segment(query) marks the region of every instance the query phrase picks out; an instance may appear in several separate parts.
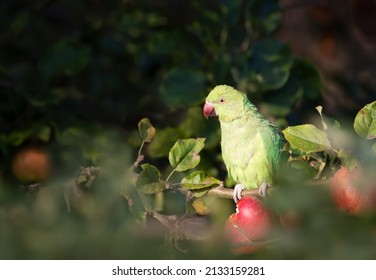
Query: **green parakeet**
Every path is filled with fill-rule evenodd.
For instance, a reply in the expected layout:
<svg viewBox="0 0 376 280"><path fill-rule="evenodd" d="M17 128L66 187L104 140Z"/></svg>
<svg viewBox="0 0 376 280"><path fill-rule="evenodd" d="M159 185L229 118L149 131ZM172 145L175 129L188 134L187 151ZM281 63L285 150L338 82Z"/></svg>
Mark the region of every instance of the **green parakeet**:
<svg viewBox="0 0 376 280"><path fill-rule="evenodd" d="M274 185L276 176L281 159L281 151L283 148L285 140L281 132L259 113L256 107L248 100L247 96L234 88L226 85L218 85L207 96L203 111L205 117L214 116L218 116L221 129L221 142L222 156L228 172L229 176L237 182L237 184L234 189L234 199L236 203L242 196L242 190L258 188L265 190L267 186Z"/></svg>

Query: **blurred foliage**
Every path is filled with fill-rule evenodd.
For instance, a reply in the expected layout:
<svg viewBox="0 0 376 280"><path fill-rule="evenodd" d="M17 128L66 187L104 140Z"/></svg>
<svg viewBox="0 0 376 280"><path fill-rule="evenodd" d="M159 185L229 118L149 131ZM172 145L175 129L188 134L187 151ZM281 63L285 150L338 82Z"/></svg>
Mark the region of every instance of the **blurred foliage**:
<svg viewBox="0 0 376 280"><path fill-rule="evenodd" d="M226 177L219 150L219 125L214 121L205 121L200 107L211 88L218 84L230 84L248 94L260 111L282 129L305 121L321 100L322 84L318 71L308 61L294 56L288 45L272 37L282 17L277 1L245 0L197 1L75 1L63 0L17 1L5 0L0 3L1 43L0 64L0 152L2 159L0 166L0 258L28 259L43 258L103 259L130 258L236 258L222 240L223 222L235 208L231 200L206 196L209 190ZM374 252L369 250L376 242L375 217L354 217L334 211L326 190L306 187L298 182L308 179L329 176L342 161L351 162L349 152L336 149L347 145L335 143L339 132L320 112L324 131L310 124L298 130L292 126L283 131L291 143L290 163L302 171L271 197L269 206L277 212L290 207L304 214L305 226L298 232L280 232L282 243L248 258L375 258ZM23 181L12 168L29 168L26 158L24 165L15 167L11 163L18 153L30 148L37 149L50 157L52 167L47 181ZM355 129L363 138L367 135L374 148L374 105L369 118L357 120ZM314 143L303 142L314 136ZM351 144L361 150L355 139ZM210 239L201 240L209 232Z"/></svg>

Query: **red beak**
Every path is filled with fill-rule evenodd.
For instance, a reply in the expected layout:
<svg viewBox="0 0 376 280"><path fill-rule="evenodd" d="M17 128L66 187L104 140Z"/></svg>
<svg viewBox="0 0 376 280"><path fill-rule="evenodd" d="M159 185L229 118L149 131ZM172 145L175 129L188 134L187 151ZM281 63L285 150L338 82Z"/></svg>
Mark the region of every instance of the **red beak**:
<svg viewBox="0 0 376 280"><path fill-rule="evenodd" d="M208 102L206 102L203 108L203 113L206 119L208 119L208 117L213 116L217 116L216 112L215 111L214 106Z"/></svg>

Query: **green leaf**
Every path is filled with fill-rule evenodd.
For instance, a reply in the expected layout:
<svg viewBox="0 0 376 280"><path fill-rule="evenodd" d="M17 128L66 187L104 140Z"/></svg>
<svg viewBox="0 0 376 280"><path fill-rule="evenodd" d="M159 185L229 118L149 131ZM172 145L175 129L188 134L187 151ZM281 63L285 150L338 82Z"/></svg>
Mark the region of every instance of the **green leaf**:
<svg viewBox="0 0 376 280"><path fill-rule="evenodd" d="M339 129L341 125L340 124L338 121L332 118L327 117L322 111L323 111L323 107L321 105L314 108L318 111L319 115L320 113L321 120L324 130L333 129Z"/></svg>
<svg viewBox="0 0 376 280"><path fill-rule="evenodd" d="M39 68L43 76L47 78L63 74L68 75L73 75L84 69L88 64L90 60L91 56L91 49L87 46L71 40L61 40L61 41L53 45L49 48L39 64Z"/></svg>
<svg viewBox="0 0 376 280"><path fill-rule="evenodd" d="M265 0L261 1L251 1L246 5L250 7L249 12L250 17L251 15L252 25L252 30L257 34L253 36L259 37L268 35L276 29L280 23L282 18L282 12L279 6L278 1L270 0Z"/></svg>
<svg viewBox="0 0 376 280"><path fill-rule="evenodd" d="M87 140L87 136L82 128L76 127L68 127L58 135L57 134L57 139L60 144L69 146L70 145L74 145L78 143L76 142L83 142Z"/></svg>
<svg viewBox="0 0 376 280"><path fill-rule="evenodd" d="M143 164L142 166L141 164L142 171L139 175L137 179L136 184L137 190L143 193L148 194L155 194L161 192L165 189L165 185L160 179L160 172L155 166L148 164Z"/></svg>
<svg viewBox="0 0 376 280"><path fill-rule="evenodd" d="M315 68L309 63L301 59L294 58L292 67L287 82L282 87L267 92L263 97L263 101L260 105L260 109L265 110L274 116L281 117L288 115L297 103L303 100L310 100L318 98L322 91L322 84L320 76Z"/></svg>
<svg viewBox="0 0 376 280"><path fill-rule="evenodd" d="M305 178L307 178L311 179L315 177L317 173L317 171L313 165L308 161L297 159L298 160L294 160L290 161L290 166L298 172L302 174Z"/></svg>
<svg viewBox="0 0 376 280"><path fill-rule="evenodd" d="M19 130L15 130L10 133L6 135L4 135L4 138L7 139L7 142L12 145L14 146L18 146L25 142L32 134L32 129L28 128L29 129Z"/></svg>
<svg viewBox="0 0 376 280"><path fill-rule="evenodd" d="M202 71L191 70L175 68L168 72L163 79L159 89L161 99L170 107L184 107L197 105L203 102L204 99L207 94L206 85L206 78Z"/></svg>
<svg viewBox="0 0 376 280"><path fill-rule="evenodd" d="M148 184L139 186L138 189L139 192L146 194L155 194L163 192L165 188L165 184L162 182L155 182Z"/></svg>
<svg viewBox="0 0 376 280"><path fill-rule="evenodd" d="M198 138L196 139L179 139L171 149L169 153L169 161L171 165L175 171L184 171L196 167L200 161L200 157L199 152L203 149L204 145L205 138Z"/></svg>
<svg viewBox="0 0 376 280"><path fill-rule="evenodd" d="M193 195L193 197L198 198L203 196L207 194L211 188L212 187L208 187L208 188L199 189L191 190L191 191Z"/></svg>
<svg viewBox="0 0 376 280"><path fill-rule="evenodd" d="M148 118L144 118L138 123L138 127L141 138L146 142L149 143L151 142L155 135L156 129L153 127Z"/></svg>
<svg viewBox="0 0 376 280"><path fill-rule="evenodd" d="M287 141L290 143L291 147L309 153L315 152L326 151L332 147L327 137L326 133L319 129L313 125L309 124L303 124L305 125L291 126L286 128L283 133Z"/></svg>
<svg viewBox="0 0 376 280"><path fill-rule="evenodd" d="M180 138L184 138L184 136L182 132L181 132L179 128L175 128L167 127L168 128L159 129L153 140L148 147L148 152L151 157L163 157L168 155L170 150L176 141Z"/></svg>
<svg viewBox="0 0 376 280"><path fill-rule="evenodd" d="M225 22L230 26L237 26L238 21L241 14L239 11L242 7L242 5L241 1L233 0L222 0L218 2L222 3L221 4L222 16L223 22Z"/></svg>
<svg viewBox="0 0 376 280"><path fill-rule="evenodd" d="M130 188L125 190L124 191L123 189L122 194L127 201L129 209L131 213L135 219L139 224L144 224L146 221L145 206L141 199L139 193L134 189L136 188Z"/></svg>
<svg viewBox="0 0 376 280"><path fill-rule="evenodd" d="M373 102L368 104L363 107L358 113L355 118L354 124L354 128L358 135L365 139L369 140L376 139L376 101Z"/></svg>
<svg viewBox="0 0 376 280"><path fill-rule="evenodd" d="M201 171L196 171L183 178L181 182L183 188L191 190L196 190L210 187L214 185L219 185L221 181L213 177L209 176L207 176L205 172Z"/></svg>
<svg viewBox="0 0 376 280"><path fill-rule="evenodd" d="M291 68L293 64L293 59L290 51L287 45L277 40L269 39L255 42L251 50L251 55L245 69L245 74L248 85L248 90L252 92L275 90L281 88L287 81L289 77Z"/></svg>
<svg viewBox="0 0 376 280"><path fill-rule="evenodd" d="M320 74L316 68L312 64L307 61L303 59L295 58L293 66L291 70L291 76L295 79L301 88L302 86L304 96L305 98L312 99L318 98L320 96L323 89L323 85Z"/></svg>
<svg viewBox="0 0 376 280"><path fill-rule="evenodd" d="M324 129L325 131L328 127L323 118L323 114L322 112L323 108L321 105L314 108L318 111L319 115L320 113L321 121Z"/></svg>
<svg viewBox="0 0 376 280"><path fill-rule="evenodd" d="M44 125L40 127L37 133L39 139L44 142L48 142L50 140L52 132L50 127L45 125Z"/></svg>
<svg viewBox="0 0 376 280"><path fill-rule="evenodd" d="M195 135L202 135L206 127L208 126L208 122L206 122L204 117L202 113L202 107L194 107L188 109L182 121L179 125L179 128L186 138L191 137Z"/></svg>

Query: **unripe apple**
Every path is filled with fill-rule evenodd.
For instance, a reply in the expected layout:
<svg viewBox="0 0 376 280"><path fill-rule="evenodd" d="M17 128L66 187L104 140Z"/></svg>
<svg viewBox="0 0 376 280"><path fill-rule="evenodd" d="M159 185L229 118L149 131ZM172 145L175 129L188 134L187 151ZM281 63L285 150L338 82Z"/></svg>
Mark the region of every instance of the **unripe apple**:
<svg viewBox="0 0 376 280"><path fill-rule="evenodd" d="M333 176L330 183L330 190L332 198L336 206L340 209L346 211L351 214L367 213L376 210L376 182L367 179L365 173L361 168L357 168L351 171L344 167L342 167Z"/></svg>
<svg viewBox="0 0 376 280"><path fill-rule="evenodd" d="M234 247L234 252L239 254L253 252L263 247L261 242L266 240L271 230L271 222L270 215L267 209L262 205L261 201L251 196L241 198L237 205L237 211L228 218L225 225L226 236Z"/></svg>

